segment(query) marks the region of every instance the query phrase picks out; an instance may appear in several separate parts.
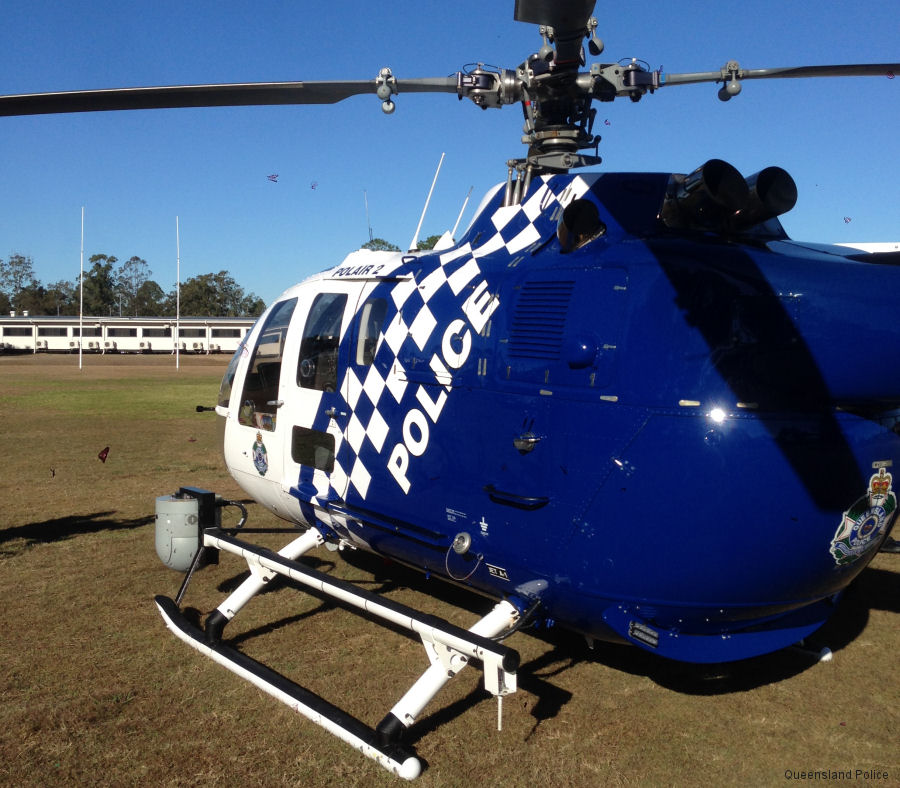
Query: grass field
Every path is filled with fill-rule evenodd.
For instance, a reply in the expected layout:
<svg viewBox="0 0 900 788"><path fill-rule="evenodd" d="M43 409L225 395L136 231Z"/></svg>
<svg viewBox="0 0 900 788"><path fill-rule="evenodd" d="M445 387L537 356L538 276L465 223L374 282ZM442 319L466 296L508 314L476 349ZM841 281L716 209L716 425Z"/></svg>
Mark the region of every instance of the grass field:
<svg viewBox="0 0 900 788"><path fill-rule="evenodd" d="M5 473L0 476L0 785L390 786L399 782L363 756L181 643L166 630L151 599L156 593L175 594L181 577L159 563L154 550L154 499L188 483L243 499L222 465L215 414L193 412L196 404L213 405L227 358L183 357L178 371L171 357L88 356L81 371L74 356L0 357L0 409ZM792 650L732 665L701 668L662 662L636 649L600 644L593 650L563 631L516 633L507 643L522 654L518 692L504 702L503 731L496 731L496 703L482 691L480 671L466 670L440 693L411 732L415 749L429 766L417 783L423 786L579 786L782 785L797 781L819 785L900 785L900 629L900 556L883 554L855 581L831 621L813 637L810 647L830 646L835 659L823 664ZM281 585L256 598L225 631L241 649L375 725L428 664L420 643ZM485 601L357 552L346 562L323 549L310 561L322 570L468 627L490 607ZM213 609L244 574L245 565L229 555L195 577L185 602L203 611ZM801 778L814 770L850 770L850 780ZM258 506L250 505L251 525L274 524ZM109 446L105 464L97 455Z"/></svg>

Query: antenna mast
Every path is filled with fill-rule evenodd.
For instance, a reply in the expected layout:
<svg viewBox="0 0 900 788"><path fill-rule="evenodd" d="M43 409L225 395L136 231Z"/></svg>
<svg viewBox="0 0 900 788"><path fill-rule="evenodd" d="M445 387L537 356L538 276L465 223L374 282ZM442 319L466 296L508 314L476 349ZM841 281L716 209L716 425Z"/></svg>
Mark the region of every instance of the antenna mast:
<svg viewBox="0 0 900 788"><path fill-rule="evenodd" d="M418 248L418 241L419 235L430 201L433 191L446 153L442 153L437 169L422 212L419 222L409 246L409 251L416 251Z"/></svg>
<svg viewBox="0 0 900 788"><path fill-rule="evenodd" d="M455 239L457 229L464 213L472 192L474 187L475 186L471 186L464 201L456 221L450 233L451 237Z"/></svg>
<svg viewBox="0 0 900 788"><path fill-rule="evenodd" d="M368 230L369 240L370 242L373 241L373 232L370 220L368 203L366 190L364 190L364 195L366 211L366 218Z"/></svg>

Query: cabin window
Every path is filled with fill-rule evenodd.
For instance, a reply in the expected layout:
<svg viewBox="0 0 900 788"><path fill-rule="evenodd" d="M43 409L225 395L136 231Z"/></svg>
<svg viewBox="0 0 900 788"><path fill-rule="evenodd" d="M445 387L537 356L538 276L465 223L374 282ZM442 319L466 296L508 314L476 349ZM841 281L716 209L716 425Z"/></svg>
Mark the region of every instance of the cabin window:
<svg viewBox="0 0 900 788"><path fill-rule="evenodd" d="M302 338L297 371L297 382L301 387L330 392L337 390L337 366L340 331L347 299L347 294L320 293L315 299L308 315Z"/></svg>
<svg viewBox="0 0 900 788"><path fill-rule="evenodd" d="M373 363L378 340L384 321L387 309L386 301L380 297L367 300L360 313L358 335L355 352L355 364L368 366Z"/></svg>
<svg viewBox="0 0 900 788"><path fill-rule="evenodd" d="M284 345L291 317L298 299L294 298L275 305L260 330L245 378L238 418L241 424L263 430L274 431L278 404L279 383ZM235 358L244 351L243 345L236 353Z"/></svg>
<svg viewBox="0 0 900 788"><path fill-rule="evenodd" d="M161 328L142 328L142 336L145 338L167 338L172 336L172 332L170 327L165 327Z"/></svg>
<svg viewBox="0 0 900 788"><path fill-rule="evenodd" d="M40 327L38 330L38 335L41 336L64 337L68 335L68 328L64 327Z"/></svg>
<svg viewBox="0 0 900 788"><path fill-rule="evenodd" d="M335 449L335 441L334 436L328 433L298 426L294 426L292 432L291 455L294 462L330 473L334 469Z"/></svg>

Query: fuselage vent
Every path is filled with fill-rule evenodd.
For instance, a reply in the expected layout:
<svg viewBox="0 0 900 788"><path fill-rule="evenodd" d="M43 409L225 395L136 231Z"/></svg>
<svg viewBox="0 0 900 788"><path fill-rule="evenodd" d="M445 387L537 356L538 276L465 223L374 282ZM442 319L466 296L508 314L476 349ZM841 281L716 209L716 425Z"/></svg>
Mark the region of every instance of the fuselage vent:
<svg viewBox="0 0 900 788"><path fill-rule="evenodd" d="M515 307L509 345L509 357L554 360L559 359L563 345L567 314L575 283L570 280L560 281L535 281L523 283Z"/></svg>

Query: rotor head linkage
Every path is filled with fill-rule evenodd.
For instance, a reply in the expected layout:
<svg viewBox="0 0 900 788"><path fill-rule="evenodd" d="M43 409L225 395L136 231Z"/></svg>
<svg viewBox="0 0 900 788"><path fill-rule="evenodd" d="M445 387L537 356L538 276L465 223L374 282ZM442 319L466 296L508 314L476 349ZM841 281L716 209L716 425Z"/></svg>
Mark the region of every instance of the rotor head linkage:
<svg viewBox="0 0 900 788"><path fill-rule="evenodd" d="M603 41L597 36L596 31L598 25L598 21L595 17L591 17L588 21L588 30L586 36L589 41L588 45L590 54L594 56L598 56L603 52L604 46Z"/></svg>
<svg viewBox="0 0 900 788"><path fill-rule="evenodd" d="M723 85L718 92L718 97L721 101L726 102L741 92L742 87L739 80L743 77L743 73L737 61L732 60L727 63L721 68L722 81Z"/></svg>
<svg viewBox="0 0 900 788"><path fill-rule="evenodd" d="M392 114L396 107L390 96L398 93L396 79L393 75L390 67L384 67L380 71L375 80L376 90L376 94L382 101L382 109L385 114Z"/></svg>

